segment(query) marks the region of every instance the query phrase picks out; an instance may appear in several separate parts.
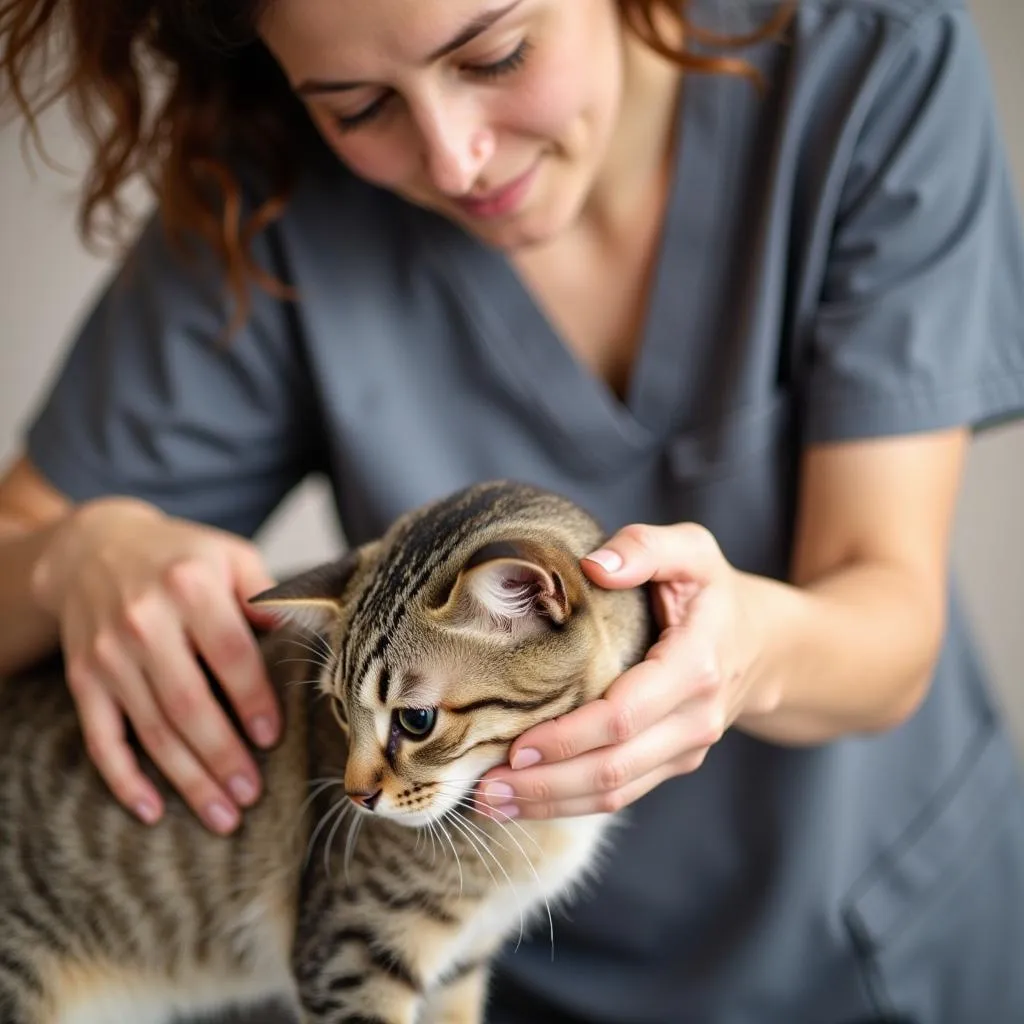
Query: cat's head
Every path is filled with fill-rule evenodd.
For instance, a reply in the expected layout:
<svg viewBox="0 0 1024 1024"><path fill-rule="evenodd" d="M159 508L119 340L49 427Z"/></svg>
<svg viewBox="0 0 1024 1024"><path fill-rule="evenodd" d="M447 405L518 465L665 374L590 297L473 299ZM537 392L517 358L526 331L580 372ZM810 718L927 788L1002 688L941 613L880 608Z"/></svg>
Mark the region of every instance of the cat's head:
<svg viewBox="0 0 1024 1024"><path fill-rule="evenodd" d="M303 575L257 597L256 603L319 633L332 651L320 683L347 735L346 791L357 806L417 827L459 805L467 811L473 785L488 769L505 761L512 741L530 727L600 696L616 676L642 655L647 637L646 605L639 591L602 591L585 578L578 561L601 537L594 523L568 503L543 506L540 514L526 515L486 504L461 520L443 516L446 503L404 518L379 541L351 551L340 561Z"/></svg>

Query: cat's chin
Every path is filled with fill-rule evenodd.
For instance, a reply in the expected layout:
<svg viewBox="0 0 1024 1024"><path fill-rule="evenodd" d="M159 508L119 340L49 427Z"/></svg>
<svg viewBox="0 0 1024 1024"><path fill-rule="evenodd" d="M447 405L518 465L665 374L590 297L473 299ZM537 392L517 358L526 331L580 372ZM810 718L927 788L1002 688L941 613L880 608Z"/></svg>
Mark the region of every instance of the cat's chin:
<svg viewBox="0 0 1024 1024"><path fill-rule="evenodd" d="M425 811L417 811L413 812L400 812L393 814L389 814L383 815L391 821L408 828L419 828L428 826L439 820L444 815Z"/></svg>

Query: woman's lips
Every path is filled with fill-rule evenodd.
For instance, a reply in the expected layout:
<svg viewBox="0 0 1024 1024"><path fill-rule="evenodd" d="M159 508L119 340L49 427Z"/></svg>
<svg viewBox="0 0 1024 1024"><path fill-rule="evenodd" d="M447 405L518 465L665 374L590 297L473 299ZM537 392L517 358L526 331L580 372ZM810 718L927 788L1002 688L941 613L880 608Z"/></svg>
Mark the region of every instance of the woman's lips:
<svg viewBox="0 0 1024 1024"><path fill-rule="evenodd" d="M482 195L459 197L455 202L470 216L481 219L500 217L513 212L523 201L535 177L539 165L539 161L523 174L500 187Z"/></svg>

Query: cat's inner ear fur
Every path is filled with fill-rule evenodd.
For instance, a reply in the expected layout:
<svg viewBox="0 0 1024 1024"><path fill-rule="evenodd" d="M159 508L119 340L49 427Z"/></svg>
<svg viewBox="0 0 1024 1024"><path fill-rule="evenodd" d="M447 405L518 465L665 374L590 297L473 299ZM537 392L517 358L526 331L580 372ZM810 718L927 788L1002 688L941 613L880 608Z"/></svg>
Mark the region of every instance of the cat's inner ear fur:
<svg viewBox="0 0 1024 1024"><path fill-rule="evenodd" d="M292 577L250 599L249 603L263 611L269 612L278 625L292 625L304 630L317 631L326 630L336 623L342 612L344 590L359 563L359 555L353 550L335 561L321 565Z"/></svg>
<svg viewBox="0 0 1024 1024"><path fill-rule="evenodd" d="M496 630L518 634L565 624L582 596L571 575L570 557L565 552L543 548L528 542L500 542L487 545L475 552L465 563L448 602L448 609L461 624L472 624L486 630Z"/></svg>

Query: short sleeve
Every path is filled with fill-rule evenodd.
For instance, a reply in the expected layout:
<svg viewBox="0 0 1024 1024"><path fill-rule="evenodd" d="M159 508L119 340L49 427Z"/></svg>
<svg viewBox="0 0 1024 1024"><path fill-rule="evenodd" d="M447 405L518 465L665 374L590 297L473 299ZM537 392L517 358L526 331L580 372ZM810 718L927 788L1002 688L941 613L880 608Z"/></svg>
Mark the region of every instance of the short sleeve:
<svg viewBox="0 0 1024 1024"><path fill-rule="evenodd" d="M76 502L114 493L142 498L173 514L252 536L288 492L316 465L317 435L310 384L284 302L253 286L250 319L229 337L225 329L230 313L224 276L209 249L200 249L195 260L186 261L171 245L156 214L146 224L128 256L92 305L27 429L26 454L33 464L56 488ZM266 268L271 255L264 231L256 257Z"/></svg>
<svg viewBox="0 0 1024 1024"><path fill-rule="evenodd" d="M975 28L966 11L938 4L911 24L875 93L859 131L846 174L818 311L813 323L803 401L804 439L815 442L969 425L975 430L1020 415L1024 407L1024 251L1019 213L999 127L985 56Z"/></svg>

